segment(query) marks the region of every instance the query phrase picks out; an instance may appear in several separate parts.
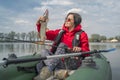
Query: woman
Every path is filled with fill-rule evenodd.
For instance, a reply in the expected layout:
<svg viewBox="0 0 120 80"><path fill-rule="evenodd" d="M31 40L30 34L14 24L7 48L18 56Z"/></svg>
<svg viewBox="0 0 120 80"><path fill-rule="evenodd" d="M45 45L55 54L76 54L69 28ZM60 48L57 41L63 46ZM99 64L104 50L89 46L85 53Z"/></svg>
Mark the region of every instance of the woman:
<svg viewBox="0 0 120 80"><path fill-rule="evenodd" d="M66 48L67 46L67 51L70 52L80 52L89 51L89 48L88 37L86 33L86 32L81 29L83 27L80 24L82 20L80 15L77 13L68 13L67 17L66 15L65 21L62 27L62 29L50 30L46 29L46 37L49 41L50 40L54 41L56 38L56 37L58 38L58 36L61 30L65 31L64 32L60 37L60 39L58 41L60 42L57 42L57 46L58 46L56 50L54 49L55 50L51 52L47 50L45 50L41 53L44 55L51 55L55 54L53 55L65 54L66 52ZM49 77L49 74L53 71L59 69L64 69L65 67L65 66L62 60L60 59L53 59L49 60L45 60L44 62L46 66L47 64L46 70L48 70L48 71L45 77L47 78L43 78L42 76L43 72L41 70L39 77L40 79L44 80ZM81 31L80 35L79 33L79 39L78 39L79 41L77 45L75 44L77 43L73 44L73 43L75 36L76 33ZM43 22L45 19L44 17L40 17L39 20L38 19L36 26L37 24L38 33L40 30L40 23L41 19ZM69 68L72 69L75 69L79 67L79 65L78 67L79 63L77 61L78 65L75 65L71 66L76 68L67 67ZM56 47L56 44L55 45Z"/></svg>

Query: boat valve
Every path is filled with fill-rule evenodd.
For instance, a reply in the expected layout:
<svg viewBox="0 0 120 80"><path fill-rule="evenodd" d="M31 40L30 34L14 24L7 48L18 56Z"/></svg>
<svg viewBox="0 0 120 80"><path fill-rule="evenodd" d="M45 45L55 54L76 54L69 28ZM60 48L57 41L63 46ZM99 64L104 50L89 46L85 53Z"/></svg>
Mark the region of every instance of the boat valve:
<svg viewBox="0 0 120 80"><path fill-rule="evenodd" d="M86 57L83 61L82 59L82 64L83 66L94 67L96 66L96 62L94 61L93 61L92 57Z"/></svg>

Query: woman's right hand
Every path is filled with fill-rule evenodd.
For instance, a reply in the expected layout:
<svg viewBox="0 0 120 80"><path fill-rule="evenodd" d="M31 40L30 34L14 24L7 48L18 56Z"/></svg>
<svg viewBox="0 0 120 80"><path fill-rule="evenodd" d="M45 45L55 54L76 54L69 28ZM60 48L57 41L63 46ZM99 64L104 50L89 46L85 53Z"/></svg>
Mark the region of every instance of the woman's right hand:
<svg viewBox="0 0 120 80"><path fill-rule="evenodd" d="M46 18L44 16L40 16L37 22L38 23L42 22L40 21L45 22L46 20Z"/></svg>

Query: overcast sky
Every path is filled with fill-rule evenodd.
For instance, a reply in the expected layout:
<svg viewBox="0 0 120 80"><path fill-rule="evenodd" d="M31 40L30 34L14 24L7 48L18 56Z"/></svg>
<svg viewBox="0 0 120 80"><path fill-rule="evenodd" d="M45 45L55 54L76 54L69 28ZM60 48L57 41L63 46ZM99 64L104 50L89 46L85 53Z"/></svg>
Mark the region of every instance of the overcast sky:
<svg viewBox="0 0 120 80"><path fill-rule="evenodd" d="M79 13L82 17L82 25L81 23L83 30L87 31L89 38L91 34L97 34L104 35L108 37L110 37L118 35L120 36L120 0L0 0L0 32L4 32L4 33L12 31L19 32L23 32L36 31L36 27L35 24L40 15L43 15L44 12L47 8L49 11L49 19L48 26L50 29L54 29L61 28L62 24L63 25L65 17L68 12L75 12Z"/></svg>

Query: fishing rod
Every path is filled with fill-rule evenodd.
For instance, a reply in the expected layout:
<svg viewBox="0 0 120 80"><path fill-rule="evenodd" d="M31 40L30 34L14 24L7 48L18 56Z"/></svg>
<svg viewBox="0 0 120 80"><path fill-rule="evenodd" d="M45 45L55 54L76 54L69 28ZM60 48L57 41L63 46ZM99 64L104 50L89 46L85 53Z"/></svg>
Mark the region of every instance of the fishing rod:
<svg viewBox="0 0 120 80"><path fill-rule="evenodd" d="M11 59L7 58L9 59L5 58L3 59L5 60L0 61L0 66L6 66L12 64L16 64L30 62L37 61L49 59L60 58L64 58L76 56L80 56L86 54L92 54L96 53L107 52L113 51L116 49L114 48L106 50L96 50L85 52L71 53L72 54L68 53L59 55L54 55L42 57L32 58L19 58Z"/></svg>

